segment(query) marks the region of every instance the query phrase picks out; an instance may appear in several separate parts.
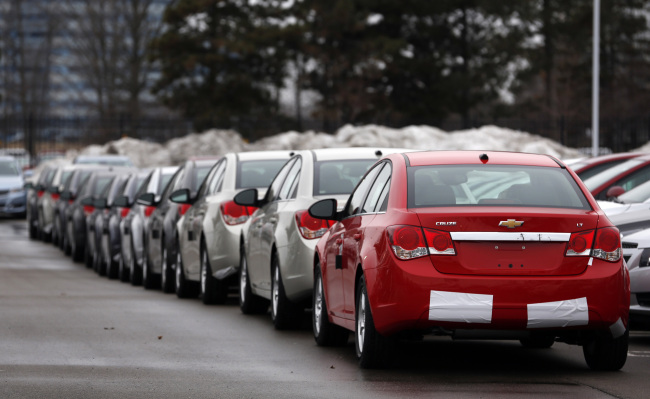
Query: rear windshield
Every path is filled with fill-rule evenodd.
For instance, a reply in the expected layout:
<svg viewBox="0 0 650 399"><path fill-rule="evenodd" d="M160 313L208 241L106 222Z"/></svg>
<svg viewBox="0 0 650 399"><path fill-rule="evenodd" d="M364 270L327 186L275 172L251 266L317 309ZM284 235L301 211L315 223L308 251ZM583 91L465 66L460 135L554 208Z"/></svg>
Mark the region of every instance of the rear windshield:
<svg viewBox="0 0 650 399"><path fill-rule="evenodd" d="M314 187L313 196L323 195L350 194L360 179L365 173L377 160L375 159L367 159L363 160L347 160L325 161L316 162L314 166Z"/></svg>
<svg viewBox="0 0 650 399"><path fill-rule="evenodd" d="M287 161L287 159L276 159L272 160L242 161L238 163L237 168L236 188L259 188L268 187L277 173Z"/></svg>
<svg viewBox="0 0 650 399"><path fill-rule="evenodd" d="M591 210L590 205L576 183L568 172L561 168L524 166L484 165L479 167L472 165L435 165L431 166L413 167L408 169L408 208L440 206L525 206L580 209Z"/></svg>

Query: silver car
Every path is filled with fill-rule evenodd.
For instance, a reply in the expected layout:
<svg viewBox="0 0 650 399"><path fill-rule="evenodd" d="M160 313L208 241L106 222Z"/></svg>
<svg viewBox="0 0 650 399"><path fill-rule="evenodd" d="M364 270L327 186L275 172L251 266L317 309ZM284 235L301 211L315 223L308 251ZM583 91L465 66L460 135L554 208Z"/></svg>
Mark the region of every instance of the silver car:
<svg viewBox="0 0 650 399"><path fill-rule="evenodd" d="M175 267L177 293L189 292L189 286L200 281L199 288L201 298L205 304L222 303L226 300L229 286L236 276L240 260L239 255L241 228L254 210L240 207L233 202L233 196L244 189L255 188L264 191L276 174L289 159L292 154L288 151L227 153L210 171L196 195L192 195L188 189L181 189L171 194L170 199L175 202L191 206L177 224L177 233L179 250Z"/></svg>
<svg viewBox="0 0 650 399"><path fill-rule="evenodd" d="M256 206L260 207L243 230L242 259L240 270L240 308L245 313L265 312L270 299L272 320L277 329L295 327L300 320L305 308L309 306L313 288L313 262L316 243L329 227L328 222L310 216L307 210L313 203L325 197L337 199L338 203L344 204L358 181L373 164L383 155L408 150L380 148L337 148L299 151L283 168L275 178L262 200L257 200L255 191L247 190L235 197L235 202L243 206Z"/></svg>
<svg viewBox="0 0 650 399"><path fill-rule="evenodd" d="M647 229L624 237L622 244L623 250L623 256L629 270L631 298L630 299L630 320L634 323L642 324L646 326L650 326L650 229Z"/></svg>
<svg viewBox="0 0 650 399"><path fill-rule="evenodd" d="M24 217L26 212L26 193L24 186L23 175L16 160L11 156L0 156L0 215L7 216L17 216Z"/></svg>

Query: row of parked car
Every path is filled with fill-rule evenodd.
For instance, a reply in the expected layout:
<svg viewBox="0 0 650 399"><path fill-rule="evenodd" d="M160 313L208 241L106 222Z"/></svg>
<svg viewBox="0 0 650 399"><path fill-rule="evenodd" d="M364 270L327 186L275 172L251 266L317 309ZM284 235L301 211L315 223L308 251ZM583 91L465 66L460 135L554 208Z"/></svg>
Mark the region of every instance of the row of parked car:
<svg viewBox="0 0 650 399"><path fill-rule="evenodd" d="M74 164L43 169L36 183L28 183L27 213L30 237L51 241L74 259L104 276L185 297L199 297L204 304L223 304L230 295L238 295L243 314L269 313L276 329L294 328L310 313L318 345L343 345L352 330L361 367L384 366L397 339L431 333L456 338L515 338L528 347L549 347L557 341L581 345L588 365L594 369L620 369L625 363L629 330L630 284L619 233L596 202L592 179L602 179L597 189L615 196L612 187L630 188L640 184L602 178L602 174L644 156L598 158L568 167L557 159L542 155L477 151L425 152L386 148L328 149L231 153L216 157L190 158L183 165L138 169L109 157L94 164Z"/></svg>

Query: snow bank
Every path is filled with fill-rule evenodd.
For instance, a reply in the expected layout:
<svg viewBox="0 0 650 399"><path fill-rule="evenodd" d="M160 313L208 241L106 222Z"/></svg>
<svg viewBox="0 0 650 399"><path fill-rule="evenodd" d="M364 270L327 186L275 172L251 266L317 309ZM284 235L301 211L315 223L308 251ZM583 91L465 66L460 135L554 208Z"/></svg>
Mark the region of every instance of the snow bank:
<svg viewBox="0 0 650 399"><path fill-rule="evenodd" d="M221 155L225 153L258 150L296 150L316 148L369 146L376 147L394 147L415 149L446 150L488 150L511 151L548 154L563 159L580 157L582 155L575 149L565 147L555 141L524 132L490 126L448 133L434 127L426 126L411 126L400 129L394 129L376 125L356 126L346 125L332 135L320 132L309 131L301 133L293 131L282 133L262 139L248 144L237 132L230 130L211 130L173 139L163 144L154 143L128 138L110 142L102 146L92 145L79 152L68 152L68 160L78 154L94 155L105 154L117 154L129 156L138 167L146 167L160 165L179 164L190 156L213 155Z"/></svg>

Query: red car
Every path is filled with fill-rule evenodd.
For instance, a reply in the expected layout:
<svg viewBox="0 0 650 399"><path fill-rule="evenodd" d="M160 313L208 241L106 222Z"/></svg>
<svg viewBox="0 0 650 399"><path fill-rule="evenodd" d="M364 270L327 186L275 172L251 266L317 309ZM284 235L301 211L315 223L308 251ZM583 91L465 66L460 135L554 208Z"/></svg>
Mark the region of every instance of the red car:
<svg viewBox="0 0 650 399"><path fill-rule="evenodd" d="M629 276L622 259L619 232L607 218L578 177L559 160L545 155L498 152L456 151L432 151L388 155L374 165L359 183L341 211L333 199L320 200L309 208L310 216L335 222L318 243L315 254L313 321L315 340L320 345L344 344L350 330L355 332L356 351L361 367L383 366L397 337L430 333L455 337L518 339L526 347L548 348L556 341L581 345L589 368L604 370L619 370L626 362L628 342Z"/></svg>
<svg viewBox="0 0 650 399"><path fill-rule="evenodd" d="M587 188L597 200L606 200L620 195L650 180L650 154L636 157L611 167L597 174L583 180Z"/></svg>
<svg viewBox="0 0 650 399"><path fill-rule="evenodd" d="M603 171L633 158L644 155L648 155L647 153L637 152L627 152L625 153L608 154L580 160L568 165L583 181Z"/></svg>

